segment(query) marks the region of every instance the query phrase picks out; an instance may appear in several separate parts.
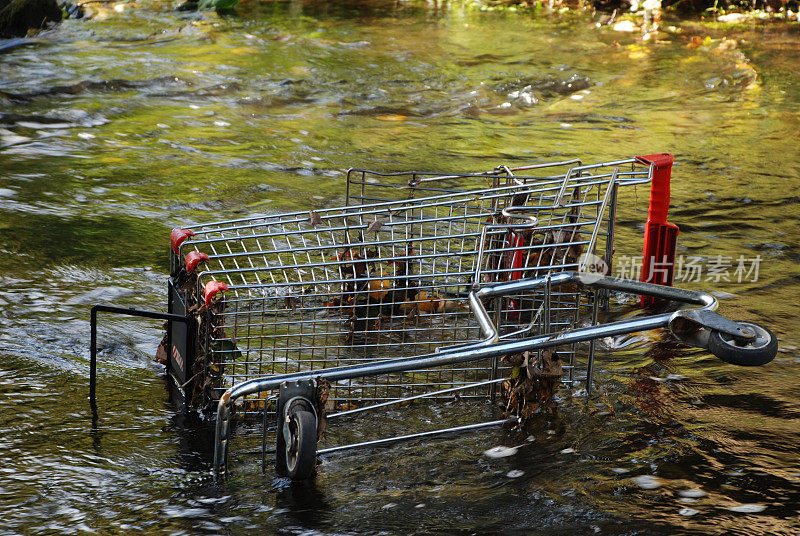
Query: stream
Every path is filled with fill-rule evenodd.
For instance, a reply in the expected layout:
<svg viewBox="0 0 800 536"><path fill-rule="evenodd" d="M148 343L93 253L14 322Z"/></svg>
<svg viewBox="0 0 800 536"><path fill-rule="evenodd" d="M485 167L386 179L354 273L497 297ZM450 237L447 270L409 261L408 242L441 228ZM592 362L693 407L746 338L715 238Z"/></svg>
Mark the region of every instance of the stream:
<svg viewBox="0 0 800 536"><path fill-rule="evenodd" d="M709 22L664 20L664 40L650 43L598 23L587 13L485 11L466 5L431 6L374 0L346 3L242 2L236 15L175 12L170 3L146 1L99 5L91 20L67 20L26 45L0 51L0 394L4 410L0 416L0 535L464 534L555 535L800 534L800 324L795 307L800 299L800 105L800 29L796 23L742 23L730 27ZM257 428L237 436L231 477L223 486L212 483L209 432L177 416L168 402L163 369L151 361L163 333L159 322L107 316L101 320L100 417L93 425L88 404L89 308L98 303L165 311L169 232L175 225L343 204L346 169L468 171L575 158L596 162L662 152L675 154L670 220L680 226L678 256L702 271L684 273L677 286L715 291L726 317L766 324L781 340L777 359L760 368L736 368L700 351L646 334L604 339L597 361L594 393L560 390L553 403L517 431L499 428L325 456L313 484L297 486L261 470ZM335 424L343 436L366 439L388 431L408 433L476 418L500 418L500 411L486 403L453 401L391 410ZM640 254L649 190L641 185L619 196L617 266ZM489 458L483 452L494 446L520 447L512 457Z"/></svg>

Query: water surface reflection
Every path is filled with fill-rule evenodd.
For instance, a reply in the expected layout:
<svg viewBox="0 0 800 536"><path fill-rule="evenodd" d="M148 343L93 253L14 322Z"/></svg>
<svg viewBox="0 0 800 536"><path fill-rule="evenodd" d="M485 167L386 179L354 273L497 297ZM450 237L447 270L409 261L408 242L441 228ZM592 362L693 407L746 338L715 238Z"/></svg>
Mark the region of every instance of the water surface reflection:
<svg viewBox="0 0 800 536"><path fill-rule="evenodd" d="M2 534L250 534L256 532L290 534L795 534L800 485L797 371L800 356L793 296L798 295L798 95L796 29L778 24L736 28L724 42L722 31L687 22L664 43L644 44L596 25L584 15L482 13L453 7L437 11L375 2L354 5L242 4L240 18L179 14L164 4L146 2L101 19L66 22L40 44L2 53L4 80L0 85L0 382L5 408L0 420ZM326 457L313 486L293 486L260 470L257 435L237 437L233 479L221 488L209 481L209 433L180 419L167 404L160 369L148 361L161 336L159 323L107 318L101 335L100 418L93 428L87 405L88 307L97 301L144 308L163 307L168 229L178 223L342 203L344 168L476 170L512 163L579 157L591 161L669 150L677 155L671 215L682 228L679 254L763 257L757 282L699 281L687 285L724 291L727 316L764 321L781 337L781 352L773 364L757 370L734 369L705 354L643 336L606 341L597 378L603 388L590 399L565 392L522 431L499 430ZM331 431L331 440L373 436L382 429L409 431L495 413L488 405L455 403L413 408L346 422ZM639 254L647 193L642 188L620 200L618 253ZM521 446L514 456L492 460L482 453L493 445ZM693 35L712 38L700 48L687 47Z"/></svg>

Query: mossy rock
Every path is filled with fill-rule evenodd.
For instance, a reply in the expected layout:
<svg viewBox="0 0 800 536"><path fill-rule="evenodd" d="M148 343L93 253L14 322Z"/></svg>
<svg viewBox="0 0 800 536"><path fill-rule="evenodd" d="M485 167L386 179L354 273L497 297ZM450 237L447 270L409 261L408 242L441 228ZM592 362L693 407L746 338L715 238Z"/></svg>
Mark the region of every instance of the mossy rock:
<svg viewBox="0 0 800 536"><path fill-rule="evenodd" d="M50 22L54 23L62 21L62 12L55 0L11 0L0 12L0 36L9 37L22 37L26 35L29 29L40 29Z"/></svg>
<svg viewBox="0 0 800 536"><path fill-rule="evenodd" d="M212 9L216 9L217 12L224 13L231 13L238 3L238 0L186 0L176 8L179 11L192 11Z"/></svg>

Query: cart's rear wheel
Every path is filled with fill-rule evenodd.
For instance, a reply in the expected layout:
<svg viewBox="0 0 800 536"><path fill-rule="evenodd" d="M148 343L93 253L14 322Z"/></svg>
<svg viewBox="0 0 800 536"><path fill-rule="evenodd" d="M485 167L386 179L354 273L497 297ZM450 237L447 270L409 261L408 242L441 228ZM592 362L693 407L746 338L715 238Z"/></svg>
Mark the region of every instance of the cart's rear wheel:
<svg viewBox="0 0 800 536"><path fill-rule="evenodd" d="M768 363L776 356L778 348L778 341L774 334L767 328L751 322L736 322L742 326L756 332L755 340L749 342L741 341L728 334L712 331L709 337L708 346L709 351L722 360L728 363L741 366L758 366Z"/></svg>
<svg viewBox="0 0 800 536"><path fill-rule="evenodd" d="M316 419L313 413L301 409L291 410L287 417L287 421L284 425L286 433L285 457L287 476L294 480L303 480L311 477L316 465L316 448L317 438Z"/></svg>

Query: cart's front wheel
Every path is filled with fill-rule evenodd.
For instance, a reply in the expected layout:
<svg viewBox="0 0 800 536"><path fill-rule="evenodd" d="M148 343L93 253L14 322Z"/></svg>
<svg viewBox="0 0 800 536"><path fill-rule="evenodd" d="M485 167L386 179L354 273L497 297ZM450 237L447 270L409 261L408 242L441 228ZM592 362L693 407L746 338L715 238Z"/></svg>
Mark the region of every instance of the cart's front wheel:
<svg viewBox="0 0 800 536"><path fill-rule="evenodd" d="M294 480L303 480L311 477L316 465L316 446L317 440L316 419L312 412L298 409L290 412L284 425L286 429L285 461L286 461L287 476Z"/></svg>
<svg viewBox="0 0 800 536"><path fill-rule="evenodd" d="M715 331L710 332L708 344L708 350L722 360L728 363L741 366L758 366L768 363L776 356L778 348L778 341L774 334L767 328L751 322L736 322L742 326L748 328L756 333L755 339L749 342L738 340L733 336Z"/></svg>

